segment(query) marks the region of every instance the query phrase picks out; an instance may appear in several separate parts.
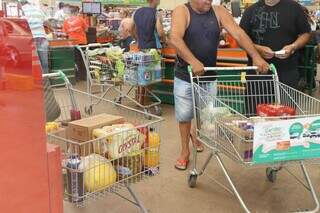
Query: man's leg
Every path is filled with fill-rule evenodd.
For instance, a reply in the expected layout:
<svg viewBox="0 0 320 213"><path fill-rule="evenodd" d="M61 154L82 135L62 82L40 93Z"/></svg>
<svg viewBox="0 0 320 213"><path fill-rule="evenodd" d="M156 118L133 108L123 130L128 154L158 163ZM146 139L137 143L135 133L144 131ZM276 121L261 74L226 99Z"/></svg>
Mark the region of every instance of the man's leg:
<svg viewBox="0 0 320 213"><path fill-rule="evenodd" d="M185 81L175 78L174 83L174 88L175 108L175 112L176 118L179 123L180 139L181 146L180 155L175 165L177 169L183 170L187 169L189 158L190 152L189 148L189 144L191 129L191 123L193 116L193 105L191 89L191 84Z"/></svg>
<svg viewBox="0 0 320 213"><path fill-rule="evenodd" d="M42 38L36 38L35 40L38 56L41 64L42 70L43 73L47 73L49 72L48 59L48 52L49 44L47 40L48 39Z"/></svg>
<svg viewBox="0 0 320 213"><path fill-rule="evenodd" d="M191 126L191 122L179 122L179 126L181 141L181 149L180 158L179 156L178 160L188 160L189 158L190 152L189 148L190 134Z"/></svg>

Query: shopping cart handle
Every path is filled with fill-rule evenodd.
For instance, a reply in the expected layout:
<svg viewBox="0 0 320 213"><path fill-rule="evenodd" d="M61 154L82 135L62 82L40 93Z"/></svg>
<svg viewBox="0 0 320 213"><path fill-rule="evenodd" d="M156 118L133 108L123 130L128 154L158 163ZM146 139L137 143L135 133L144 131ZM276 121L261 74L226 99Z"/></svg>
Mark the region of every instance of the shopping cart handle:
<svg viewBox="0 0 320 213"><path fill-rule="evenodd" d="M259 68L256 66L247 66L245 67L204 67L204 70L207 71L232 71L236 70L241 71L252 70L256 70ZM192 73L192 68L189 64L188 69L189 73Z"/></svg>
<svg viewBox="0 0 320 213"><path fill-rule="evenodd" d="M256 70L259 68L256 66L247 66L245 67L205 67L204 70L207 71L235 71L233 70L242 71L252 70Z"/></svg>
<svg viewBox="0 0 320 213"><path fill-rule="evenodd" d="M70 84L70 82L66 75L60 70L56 71L58 72L53 73L43 74L42 77L45 78L51 78L58 77L62 78L65 82L66 84Z"/></svg>
<svg viewBox="0 0 320 213"><path fill-rule="evenodd" d="M270 70L272 74L277 75L277 70L274 64L270 64Z"/></svg>

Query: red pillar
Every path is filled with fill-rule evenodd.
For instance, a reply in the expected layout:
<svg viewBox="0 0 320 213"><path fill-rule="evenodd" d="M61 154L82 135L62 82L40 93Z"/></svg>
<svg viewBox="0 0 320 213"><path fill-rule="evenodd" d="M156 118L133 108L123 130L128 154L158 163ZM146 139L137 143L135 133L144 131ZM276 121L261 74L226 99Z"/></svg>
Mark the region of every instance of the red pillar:
<svg viewBox="0 0 320 213"><path fill-rule="evenodd" d="M56 205L50 202L50 196L48 168L48 158L46 145L44 104L43 91L41 84L29 84L34 77L32 70L32 61L31 36L30 31L26 30L26 35L19 40L15 38L9 33L3 31L5 25L11 25L16 27L14 20L0 18L0 82L5 82L0 89L0 212L25 213L47 213L51 212L50 205ZM29 42L30 46L28 50L23 46L23 42ZM27 29L22 27L19 30ZM13 57L15 53L17 57ZM28 86L20 86L25 84Z"/></svg>

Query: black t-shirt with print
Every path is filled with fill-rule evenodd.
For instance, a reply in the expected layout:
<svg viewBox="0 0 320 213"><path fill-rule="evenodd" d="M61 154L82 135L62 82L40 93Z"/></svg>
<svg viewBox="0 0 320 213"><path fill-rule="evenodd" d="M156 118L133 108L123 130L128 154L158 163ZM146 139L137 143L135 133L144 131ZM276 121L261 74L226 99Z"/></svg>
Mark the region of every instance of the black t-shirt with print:
<svg viewBox="0 0 320 213"><path fill-rule="evenodd" d="M253 41L256 44L270 47L274 51L280 50L285 46L292 43L302 34L311 31L307 18L300 5L292 0L282 0L276 5L271 7L266 5L263 0L260 1L252 5L245 11L241 20L240 25ZM275 58L275 57L268 61L268 63L273 63L277 68L279 72L289 72L297 69L299 53L297 51L288 58L283 60ZM251 58L248 64L252 64Z"/></svg>

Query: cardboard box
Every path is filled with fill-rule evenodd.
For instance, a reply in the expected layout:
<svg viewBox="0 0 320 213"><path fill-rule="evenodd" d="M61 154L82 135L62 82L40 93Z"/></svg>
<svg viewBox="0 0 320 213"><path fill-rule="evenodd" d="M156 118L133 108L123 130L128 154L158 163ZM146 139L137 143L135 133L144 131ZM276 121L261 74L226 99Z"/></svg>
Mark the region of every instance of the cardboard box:
<svg viewBox="0 0 320 213"><path fill-rule="evenodd" d="M73 154L77 154L84 157L89 155L93 153L94 149L93 148L93 144L91 143L85 143L81 141L73 139L71 139L68 137L67 136L67 132L66 128L59 128L61 129L55 131L49 134L56 136L60 138L54 138L56 137L49 136L48 142L51 144L53 144L58 145L63 153ZM71 140L74 142L78 142L78 144L74 143L70 143L65 141L66 140Z"/></svg>
<svg viewBox="0 0 320 213"><path fill-rule="evenodd" d="M104 113L98 115L70 122L67 129L68 138L81 142L85 142L91 140L92 138L92 131L97 128L114 124L120 124L125 122L124 117L112 115Z"/></svg>

